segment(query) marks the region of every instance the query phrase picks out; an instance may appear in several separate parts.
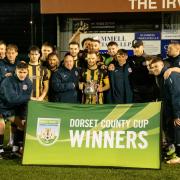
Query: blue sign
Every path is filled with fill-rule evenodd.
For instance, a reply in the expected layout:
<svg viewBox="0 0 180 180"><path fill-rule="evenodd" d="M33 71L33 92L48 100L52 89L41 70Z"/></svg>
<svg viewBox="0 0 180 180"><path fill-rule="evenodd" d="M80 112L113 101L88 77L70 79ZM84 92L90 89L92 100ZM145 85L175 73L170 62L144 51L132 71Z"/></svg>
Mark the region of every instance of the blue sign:
<svg viewBox="0 0 180 180"><path fill-rule="evenodd" d="M171 41L172 40L161 40L161 55L163 59L166 58L167 58L167 50L168 46Z"/></svg>
<svg viewBox="0 0 180 180"><path fill-rule="evenodd" d="M139 32L135 33L135 39L144 40L160 40L161 38L161 33L159 32Z"/></svg>

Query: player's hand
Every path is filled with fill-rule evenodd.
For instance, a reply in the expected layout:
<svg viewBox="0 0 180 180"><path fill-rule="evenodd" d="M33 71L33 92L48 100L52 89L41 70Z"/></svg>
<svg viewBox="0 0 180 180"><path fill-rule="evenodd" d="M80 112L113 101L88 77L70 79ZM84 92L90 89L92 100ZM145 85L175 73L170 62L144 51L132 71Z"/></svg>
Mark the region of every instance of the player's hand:
<svg viewBox="0 0 180 180"><path fill-rule="evenodd" d="M22 120L21 122L23 126L25 126L26 120Z"/></svg>
<svg viewBox="0 0 180 180"><path fill-rule="evenodd" d="M98 92L103 92L103 88L102 85L99 85L97 89Z"/></svg>
<svg viewBox="0 0 180 180"><path fill-rule="evenodd" d="M110 64L108 67L109 72L110 71L114 71L115 69L115 68L114 64Z"/></svg>
<svg viewBox="0 0 180 180"><path fill-rule="evenodd" d="M33 97L31 97L31 100L35 100L36 102L37 98Z"/></svg>
<svg viewBox="0 0 180 180"><path fill-rule="evenodd" d="M180 128L180 118L176 118L175 120L174 118L174 124L175 126L179 126Z"/></svg>
<svg viewBox="0 0 180 180"><path fill-rule="evenodd" d="M77 31L81 33L86 33L88 29L89 28L87 23L85 23L79 27Z"/></svg>
<svg viewBox="0 0 180 180"><path fill-rule="evenodd" d="M38 96L37 101L43 101L45 99L43 97L39 97Z"/></svg>
<svg viewBox="0 0 180 180"><path fill-rule="evenodd" d="M9 77L12 76L12 73L7 73L6 72L5 77Z"/></svg>
<svg viewBox="0 0 180 180"><path fill-rule="evenodd" d="M103 66L102 64L100 68L104 70L107 70L107 67L104 63Z"/></svg>
<svg viewBox="0 0 180 180"><path fill-rule="evenodd" d="M166 70L163 76L164 76L164 79L168 79L168 78L172 72L172 69L170 68Z"/></svg>
<svg viewBox="0 0 180 180"><path fill-rule="evenodd" d="M81 82L79 84L79 89L82 90L83 90L84 84L85 83Z"/></svg>

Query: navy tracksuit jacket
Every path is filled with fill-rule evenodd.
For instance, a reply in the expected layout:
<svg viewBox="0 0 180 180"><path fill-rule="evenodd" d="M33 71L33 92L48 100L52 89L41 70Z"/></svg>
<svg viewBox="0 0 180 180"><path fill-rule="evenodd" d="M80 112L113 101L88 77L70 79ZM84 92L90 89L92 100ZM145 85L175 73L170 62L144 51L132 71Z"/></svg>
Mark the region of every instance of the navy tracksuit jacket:
<svg viewBox="0 0 180 180"><path fill-rule="evenodd" d="M128 63L124 64L126 65L120 66L117 63L115 66L115 70L109 72L110 83L111 89L110 88L111 96L111 103L115 104L119 104L132 103L132 100L133 96L131 87L129 79L129 75L131 72L131 68L130 68Z"/></svg>
<svg viewBox="0 0 180 180"><path fill-rule="evenodd" d="M6 72L7 73L11 73L14 74L16 66L16 63L13 64L9 63L7 59L3 59L5 60L0 61L0 84L5 77Z"/></svg>
<svg viewBox="0 0 180 180"><path fill-rule="evenodd" d="M54 102L73 103L78 103L78 90L79 74L78 69L74 67L72 70L68 70L68 69L64 67L60 67L57 71L52 74L50 85L51 89L51 93L49 101Z"/></svg>
<svg viewBox="0 0 180 180"><path fill-rule="evenodd" d="M14 76L8 77L3 80L0 86L0 113L5 113L5 112L16 108L19 106L27 103L31 96L32 88L32 83L28 77L23 81L20 81L16 75L16 73Z"/></svg>

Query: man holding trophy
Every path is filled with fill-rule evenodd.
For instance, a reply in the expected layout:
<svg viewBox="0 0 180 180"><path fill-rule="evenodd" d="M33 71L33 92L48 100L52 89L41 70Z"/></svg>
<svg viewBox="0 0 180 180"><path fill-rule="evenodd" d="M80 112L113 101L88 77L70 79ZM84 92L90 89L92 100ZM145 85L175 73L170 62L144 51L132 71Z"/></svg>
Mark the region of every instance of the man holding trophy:
<svg viewBox="0 0 180 180"><path fill-rule="evenodd" d="M88 66L87 68L82 70L80 77L80 83L79 87L82 91L83 96L82 97L82 103L87 104L102 104L104 103L103 92L109 89L110 87L108 75L106 71L99 68L97 64L98 58L98 54L97 56L96 52L89 52L87 55L87 60Z"/></svg>

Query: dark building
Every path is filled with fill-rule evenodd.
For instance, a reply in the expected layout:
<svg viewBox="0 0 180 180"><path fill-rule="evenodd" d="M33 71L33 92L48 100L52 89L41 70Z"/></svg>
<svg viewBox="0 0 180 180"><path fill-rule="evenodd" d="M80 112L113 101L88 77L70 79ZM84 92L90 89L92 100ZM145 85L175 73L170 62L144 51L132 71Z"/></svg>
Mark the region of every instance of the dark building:
<svg viewBox="0 0 180 180"><path fill-rule="evenodd" d="M55 19L53 15L44 15L40 14L40 3L39 1L33 2L27 1L23 3L21 2L12 2L6 1L8 2L4 2L0 3L1 10L0 11L0 28L1 26L0 35L0 40L4 40L7 43L13 43L17 44L21 53L26 53L28 49L32 44L36 44L40 46L45 41L49 41L55 44L56 44L56 17Z"/></svg>

